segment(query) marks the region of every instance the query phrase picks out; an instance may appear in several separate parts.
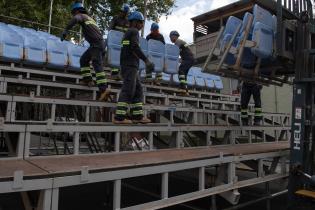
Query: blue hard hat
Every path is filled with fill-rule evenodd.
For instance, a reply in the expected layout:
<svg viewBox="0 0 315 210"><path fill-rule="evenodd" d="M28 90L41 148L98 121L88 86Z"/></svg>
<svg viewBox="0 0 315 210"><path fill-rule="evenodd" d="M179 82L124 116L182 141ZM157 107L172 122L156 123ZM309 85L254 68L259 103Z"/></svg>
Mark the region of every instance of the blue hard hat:
<svg viewBox="0 0 315 210"><path fill-rule="evenodd" d="M131 13L130 14L128 17L128 21L132 21L135 20L140 21L144 21L144 17L142 13L137 11L135 11Z"/></svg>
<svg viewBox="0 0 315 210"><path fill-rule="evenodd" d="M152 23L151 26L151 31L156 30L160 29L159 28L159 25L156 23Z"/></svg>
<svg viewBox="0 0 315 210"><path fill-rule="evenodd" d="M84 9L83 4L79 2L74 2L76 3L73 3L71 7L71 11L82 9Z"/></svg>
<svg viewBox="0 0 315 210"><path fill-rule="evenodd" d="M125 13L129 13L130 9L128 4L123 4L121 10L121 11Z"/></svg>
<svg viewBox="0 0 315 210"><path fill-rule="evenodd" d="M172 37L170 36L175 36L179 37L181 35L176 31L171 31L169 36Z"/></svg>

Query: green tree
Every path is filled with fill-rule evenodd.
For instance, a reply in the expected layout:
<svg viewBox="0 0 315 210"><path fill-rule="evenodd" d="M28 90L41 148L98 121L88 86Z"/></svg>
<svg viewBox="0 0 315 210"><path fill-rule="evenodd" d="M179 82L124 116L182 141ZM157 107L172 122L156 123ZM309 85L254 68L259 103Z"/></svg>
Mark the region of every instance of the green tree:
<svg viewBox="0 0 315 210"><path fill-rule="evenodd" d="M20 26L43 30L48 30L47 26L36 24L30 23L33 22L48 25L49 18L50 0L0 0L0 21L13 24L20 25ZM65 25L67 21L71 18L71 14L69 13L70 5L72 1L70 0L54 0L54 5L52 19L52 25L61 27ZM19 21L19 20L7 18L3 16L7 16L30 21L30 22ZM56 34L60 34L60 30L53 29L52 33Z"/></svg>
<svg viewBox="0 0 315 210"><path fill-rule="evenodd" d="M121 8L122 4L127 3L131 6L131 8L139 11L144 12L144 0L97 0L99 1L91 0L87 0L88 9L92 15L96 18L102 30L106 30L113 16L119 13L119 11ZM157 21L157 23L162 15L168 15L171 13L171 9L175 6L175 0L147 0L147 18L150 20Z"/></svg>
<svg viewBox="0 0 315 210"><path fill-rule="evenodd" d="M31 22L42 23L48 26L49 18L50 0L0 0L0 21L18 25L25 27L29 27L42 30L48 30L49 27L31 23ZM128 3L132 8L144 12L144 0L85 0L85 6L92 17L95 18L102 31L105 31L114 15L118 13L123 3ZM69 20L71 19L70 6L73 2L73 0L54 0L52 18L52 25L57 27L64 28ZM161 16L170 14L171 8L174 7L175 0L147 0L147 18L154 21L158 21ZM58 36L61 32L61 29L56 29L52 28L52 33ZM10 19L3 16L8 16L30 21L28 22L20 21L16 19ZM73 30L79 31L78 27Z"/></svg>

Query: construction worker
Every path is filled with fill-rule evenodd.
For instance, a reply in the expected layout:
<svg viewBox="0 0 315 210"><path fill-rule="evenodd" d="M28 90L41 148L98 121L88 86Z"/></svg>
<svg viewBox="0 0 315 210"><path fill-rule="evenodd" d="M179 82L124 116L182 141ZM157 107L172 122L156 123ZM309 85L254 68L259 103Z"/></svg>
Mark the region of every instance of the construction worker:
<svg viewBox="0 0 315 210"><path fill-rule="evenodd" d="M188 91L187 82L187 76L189 69L193 66L194 62L194 56L192 52L189 48L187 43L179 38L180 34L176 31L171 31L170 34L170 38L171 42L178 46L180 50L181 63L179 67L179 72L180 90L180 94L184 96L188 96L189 95Z"/></svg>
<svg viewBox="0 0 315 210"><path fill-rule="evenodd" d="M128 30L129 23L127 17L130 10L129 6L127 4L123 4L119 14L113 18L109 26L109 30L113 30L120 31L124 33ZM111 79L118 80L120 80L119 75L119 68L112 68L111 71Z"/></svg>
<svg viewBox="0 0 315 210"><path fill-rule="evenodd" d="M122 41L122 47L120 57L121 71L121 75L123 79L123 83L119 97L115 117L113 122L117 124L145 123L151 123L150 119L143 116L143 92L138 72L139 66L139 59L143 60L146 65L147 71L152 71L154 68L154 64L148 60L142 51L139 45L139 30L143 29L144 23L144 18L141 12L134 11L130 14L128 18L129 24L129 29L125 34ZM130 107L131 120L127 119L127 112L129 105Z"/></svg>
<svg viewBox="0 0 315 210"><path fill-rule="evenodd" d="M65 39L69 31L74 25L78 24L82 27L82 31L85 38L87 42L89 42L90 46L83 54L80 59L81 74L83 78L80 82L80 84L89 86L90 87L95 85L92 77L90 65L90 60L96 73L96 83L99 88L100 94L99 100L107 100L109 96L110 92L107 88L107 84L106 75L103 69L103 59L105 52L105 45L102 34L96 23L92 18L87 15L87 11L80 2L76 2L72 4L71 14L72 12L73 17L63 32L61 36L61 42Z"/></svg>
<svg viewBox="0 0 315 210"><path fill-rule="evenodd" d="M165 46L165 41L163 36L159 31L159 25L156 23L152 23L151 26L151 33L146 36L146 40L149 41L151 39L156 40L162 42ZM160 85L160 81L162 80L162 72L158 72L160 73L156 73L155 83L156 85ZM147 73L146 76L146 81L149 82L152 80L152 73Z"/></svg>
<svg viewBox="0 0 315 210"><path fill-rule="evenodd" d="M254 124L255 125L261 125L262 117L261 95L261 92L262 86L255 83L245 82L243 82L241 90L241 117L242 125L246 126L249 125L248 106L251 96L252 94L254 101L255 105Z"/></svg>

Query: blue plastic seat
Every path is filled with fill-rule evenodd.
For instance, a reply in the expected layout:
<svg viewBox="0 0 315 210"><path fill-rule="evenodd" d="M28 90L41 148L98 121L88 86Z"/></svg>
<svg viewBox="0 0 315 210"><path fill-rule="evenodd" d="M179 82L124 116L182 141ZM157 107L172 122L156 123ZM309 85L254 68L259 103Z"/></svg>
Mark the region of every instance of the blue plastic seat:
<svg viewBox="0 0 315 210"><path fill-rule="evenodd" d="M170 44L166 44L165 47L165 67L164 72L170 74L177 74L178 72L179 53L179 49L178 46Z"/></svg>
<svg viewBox="0 0 315 210"><path fill-rule="evenodd" d="M188 73L187 76L187 85L191 87L194 87L196 84L195 77L193 72L193 68L191 68Z"/></svg>
<svg viewBox="0 0 315 210"><path fill-rule="evenodd" d="M196 78L195 80L196 74L196 67L191 67L189 71L188 70L187 79L187 84L188 86L193 87L196 85ZM174 74L173 77L173 82L178 85L180 83L179 80L178 76L179 76L178 74ZM201 72L201 69L200 70Z"/></svg>
<svg viewBox="0 0 315 210"><path fill-rule="evenodd" d="M51 34L49 34L46 32L41 31L37 31L37 36L38 36L43 39L54 39L59 40L60 38L55 36Z"/></svg>
<svg viewBox="0 0 315 210"><path fill-rule="evenodd" d="M178 79L179 75L177 74L173 74L173 83L177 85L179 84L179 77Z"/></svg>
<svg viewBox="0 0 315 210"><path fill-rule="evenodd" d="M62 42L59 40L52 39L48 39L47 42L47 66L49 67L61 69L65 68L68 64L67 46L66 42Z"/></svg>
<svg viewBox="0 0 315 210"><path fill-rule="evenodd" d="M142 37L140 37L139 42L140 42L140 46L142 50L147 57L148 54L148 43L146 39ZM145 64L140 58L140 63L139 67L140 71L145 69Z"/></svg>
<svg viewBox="0 0 315 210"><path fill-rule="evenodd" d="M255 65L256 59L255 55L252 53L250 48L244 48L243 56L241 61L241 65L245 67L251 68L252 67ZM254 18L252 13L246 12L243 18L243 22L240 34L241 34L237 44L237 46L238 48L240 44L240 40L242 40L245 34L245 30L247 25L248 25L249 19L250 17ZM252 26L251 26L248 37L246 37L246 40L252 40ZM254 19L253 20L254 22Z"/></svg>
<svg viewBox="0 0 315 210"><path fill-rule="evenodd" d="M225 29L222 36L223 36L222 40L220 42L220 47L221 51L224 51L225 48L228 44L233 36L233 35L239 26L242 26L242 20L233 16L230 16L227 21L225 28ZM235 58L233 54L229 53L228 54L225 60L225 63L229 65L233 65L235 62ZM234 40L233 44L234 48L237 44L238 38Z"/></svg>
<svg viewBox="0 0 315 210"><path fill-rule="evenodd" d="M206 86L204 75L201 70L202 69L197 67L193 67L189 70L192 71L192 75L194 75L195 81L195 83L196 87L201 88L205 88Z"/></svg>
<svg viewBox="0 0 315 210"><path fill-rule="evenodd" d="M251 49L253 54L254 54L258 57L264 59L272 57L273 53L273 46L274 34L272 29L268 26L262 23L258 22L257 22L254 27L252 40L255 41L256 45Z"/></svg>
<svg viewBox="0 0 315 210"><path fill-rule="evenodd" d="M213 81L214 81L214 85L216 89L221 90L223 89L223 82L220 76L214 75L212 75Z"/></svg>
<svg viewBox="0 0 315 210"><path fill-rule="evenodd" d="M264 59L271 58L273 54L273 50L274 32L273 30L274 26L274 19L271 13L256 4L254 7L253 12L254 16L253 27L253 33L252 40L257 43L256 44L251 50L253 54L254 54L258 57Z"/></svg>
<svg viewBox="0 0 315 210"><path fill-rule="evenodd" d="M9 24L8 25L4 25L6 26L12 30L17 32L19 31L23 31L25 30L21 27L15 25Z"/></svg>
<svg viewBox="0 0 315 210"><path fill-rule="evenodd" d="M107 39L107 53L108 63L110 66L119 68L120 66L120 60L121 44L124 33L123 33L119 31L112 30L110 31L109 31Z"/></svg>
<svg viewBox="0 0 315 210"><path fill-rule="evenodd" d="M21 32L17 32L22 36L23 36L24 42L24 63L35 65L42 65L46 63L47 59L47 53L46 55L47 49L47 45L45 41L41 39L37 36L35 36L32 34L26 31L19 31Z"/></svg>
<svg viewBox="0 0 315 210"><path fill-rule="evenodd" d="M272 26L274 33L274 34L276 38L277 28L277 16L273 15L273 28Z"/></svg>
<svg viewBox="0 0 315 210"><path fill-rule="evenodd" d="M0 22L0 27L2 26L6 26L8 25L2 22Z"/></svg>
<svg viewBox="0 0 315 210"><path fill-rule="evenodd" d="M170 74L164 73L163 71L162 76L162 80L165 84L166 83L170 84L171 82L172 75Z"/></svg>
<svg viewBox="0 0 315 210"><path fill-rule="evenodd" d="M272 14L267 10L261 7L256 4L255 4L253 9L253 13L254 17L253 24L254 25L258 22L262 23L270 27L271 28L273 28L274 20Z"/></svg>
<svg viewBox="0 0 315 210"><path fill-rule="evenodd" d="M250 17L252 17L253 22L254 21L254 17L253 14L249 13L251 12L246 12L243 17L242 26L240 32L240 34L244 32L249 22ZM251 29L250 34L252 30L252 26Z"/></svg>
<svg viewBox="0 0 315 210"><path fill-rule="evenodd" d="M164 68L165 49L165 47L163 43L159 41L150 39L148 42L148 54L149 58L154 64L155 65L154 72L162 72Z"/></svg>
<svg viewBox="0 0 315 210"><path fill-rule="evenodd" d="M82 55L87 49L87 48L82 46L76 45L70 42L67 43L67 44L69 60L69 69L75 71L79 71L80 69L80 59Z"/></svg>
<svg viewBox="0 0 315 210"><path fill-rule="evenodd" d="M20 62L23 58L23 38L5 25L0 26L0 59L4 61L13 62Z"/></svg>
<svg viewBox="0 0 315 210"><path fill-rule="evenodd" d="M206 73L204 73L206 87L209 89L213 89L215 88L214 79L213 75Z"/></svg>

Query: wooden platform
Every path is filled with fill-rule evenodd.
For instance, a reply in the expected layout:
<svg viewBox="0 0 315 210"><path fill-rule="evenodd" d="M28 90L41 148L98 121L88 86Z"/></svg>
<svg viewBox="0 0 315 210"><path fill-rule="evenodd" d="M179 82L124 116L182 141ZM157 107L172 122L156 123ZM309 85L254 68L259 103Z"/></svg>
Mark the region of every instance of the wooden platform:
<svg viewBox="0 0 315 210"><path fill-rule="evenodd" d="M12 178L15 171L22 170L24 173L24 178L40 178L45 177L68 176L81 173L82 167L88 167L90 173L109 171L159 165L206 159L215 158L222 156L234 156L274 152L285 150L289 149L289 142L279 142L277 143L263 143L257 144L229 145L198 148L176 149L168 149L155 151L141 152L110 153L106 154L88 155L55 156L43 157L34 157L23 160L0 160L0 180Z"/></svg>
<svg viewBox="0 0 315 210"><path fill-rule="evenodd" d="M294 194L301 196L313 199L315 200L315 192L314 191L304 190L300 190L298 191Z"/></svg>

